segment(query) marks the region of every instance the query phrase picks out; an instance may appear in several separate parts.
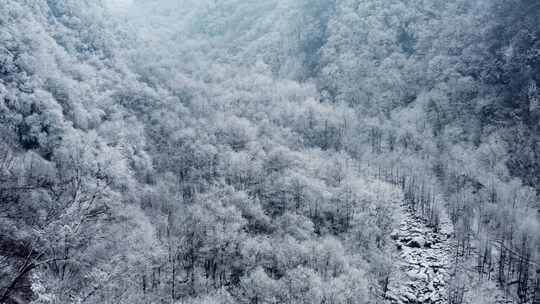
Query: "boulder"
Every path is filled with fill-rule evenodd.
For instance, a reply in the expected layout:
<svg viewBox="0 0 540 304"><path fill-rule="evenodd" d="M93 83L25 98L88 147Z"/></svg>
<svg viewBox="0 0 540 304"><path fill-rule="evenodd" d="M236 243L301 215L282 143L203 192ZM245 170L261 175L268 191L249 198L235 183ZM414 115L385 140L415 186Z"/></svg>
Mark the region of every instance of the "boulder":
<svg viewBox="0 0 540 304"><path fill-rule="evenodd" d="M409 242L413 239L409 237L402 237L400 240L400 242L404 243L408 243Z"/></svg>
<svg viewBox="0 0 540 304"><path fill-rule="evenodd" d="M417 297L413 294L409 292L404 291L403 293L402 291L402 295L401 297L404 302L415 303L417 302Z"/></svg>
<svg viewBox="0 0 540 304"><path fill-rule="evenodd" d="M418 237L413 237L407 244L407 246L413 248L420 248L424 246L425 242L422 238Z"/></svg>
<svg viewBox="0 0 540 304"><path fill-rule="evenodd" d="M400 236L399 232L395 231L394 230L390 236L392 240L398 240Z"/></svg>
<svg viewBox="0 0 540 304"><path fill-rule="evenodd" d="M428 276L425 273L413 271L409 271L408 273L407 271L407 276L413 280L416 281L426 281L428 280Z"/></svg>

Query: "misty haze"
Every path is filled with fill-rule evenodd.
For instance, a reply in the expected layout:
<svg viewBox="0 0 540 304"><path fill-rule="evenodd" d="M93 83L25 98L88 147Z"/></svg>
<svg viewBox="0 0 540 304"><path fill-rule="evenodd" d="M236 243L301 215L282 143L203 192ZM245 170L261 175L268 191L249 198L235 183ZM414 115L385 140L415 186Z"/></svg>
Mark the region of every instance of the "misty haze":
<svg viewBox="0 0 540 304"><path fill-rule="evenodd" d="M0 0L0 304L540 304L540 0Z"/></svg>

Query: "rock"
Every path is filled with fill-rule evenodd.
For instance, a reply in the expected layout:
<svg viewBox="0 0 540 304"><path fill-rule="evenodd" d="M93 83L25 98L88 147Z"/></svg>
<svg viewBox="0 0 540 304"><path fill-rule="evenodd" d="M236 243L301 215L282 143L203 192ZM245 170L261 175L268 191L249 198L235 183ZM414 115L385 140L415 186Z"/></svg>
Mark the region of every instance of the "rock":
<svg viewBox="0 0 540 304"><path fill-rule="evenodd" d="M407 272L407 274L410 278L416 281L426 281L428 280L428 276L424 273L412 271Z"/></svg>
<svg viewBox="0 0 540 304"><path fill-rule="evenodd" d="M432 303L434 303L440 300L440 297L436 294L438 293L432 293L423 296L419 298L419 302Z"/></svg>
<svg viewBox="0 0 540 304"><path fill-rule="evenodd" d="M413 239L409 237L404 237L400 239L400 242L405 243L407 243L411 241Z"/></svg>
<svg viewBox="0 0 540 304"><path fill-rule="evenodd" d="M441 299L438 293L434 292L430 295L429 299L434 303L440 301L441 301Z"/></svg>
<svg viewBox="0 0 540 304"><path fill-rule="evenodd" d="M408 247L415 248L419 248L423 247L425 243L423 239L419 237L414 237L416 238L411 239L407 244Z"/></svg>
<svg viewBox="0 0 540 304"><path fill-rule="evenodd" d="M401 297L403 301L412 303L416 303L417 301L417 297L413 294L409 292L405 291L402 292L402 297Z"/></svg>

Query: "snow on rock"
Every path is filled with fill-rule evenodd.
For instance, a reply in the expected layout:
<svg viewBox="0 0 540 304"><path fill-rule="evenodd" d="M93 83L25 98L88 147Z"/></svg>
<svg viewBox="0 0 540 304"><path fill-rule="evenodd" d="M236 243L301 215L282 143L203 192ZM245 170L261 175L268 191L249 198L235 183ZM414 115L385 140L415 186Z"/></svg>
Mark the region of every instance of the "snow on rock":
<svg viewBox="0 0 540 304"><path fill-rule="evenodd" d="M443 216L439 230L435 231L427 226L425 221L410 210L402 206L404 217L399 229L393 232L390 236L396 245L396 253L397 257L396 268L392 274L385 298L385 303L394 304L408 304L415 303L438 304L447 303L447 294L448 268L450 261L450 250L451 246L449 238L452 234L452 227L448 219Z"/></svg>
<svg viewBox="0 0 540 304"><path fill-rule="evenodd" d="M417 301L417 297L414 294L404 291L401 298L405 301L410 302L415 302Z"/></svg>
<svg viewBox="0 0 540 304"><path fill-rule="evenodd" d="M419 248L423 247L425 243L424 239L423 239L420 237L415 237L411 239L407 244L408 247Z"/></svg>

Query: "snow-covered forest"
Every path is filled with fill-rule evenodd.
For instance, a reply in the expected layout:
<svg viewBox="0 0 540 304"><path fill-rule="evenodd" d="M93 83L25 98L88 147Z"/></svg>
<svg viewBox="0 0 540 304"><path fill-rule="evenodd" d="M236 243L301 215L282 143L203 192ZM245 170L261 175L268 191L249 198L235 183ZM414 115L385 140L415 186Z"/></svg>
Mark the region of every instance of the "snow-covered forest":
<svg viewBox="0 0 540 304"><path fill-rule="evenodd" d="M0 0L0 304L275 304L279 303L304 304L465 304L540 303L540 45L540 1L531 0Z"/></svg>

